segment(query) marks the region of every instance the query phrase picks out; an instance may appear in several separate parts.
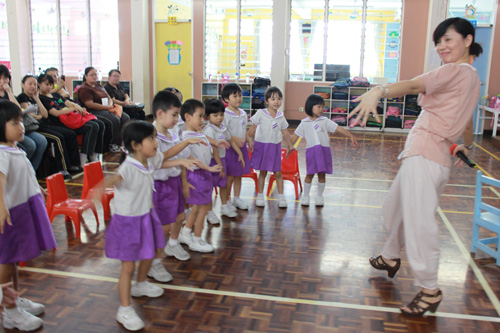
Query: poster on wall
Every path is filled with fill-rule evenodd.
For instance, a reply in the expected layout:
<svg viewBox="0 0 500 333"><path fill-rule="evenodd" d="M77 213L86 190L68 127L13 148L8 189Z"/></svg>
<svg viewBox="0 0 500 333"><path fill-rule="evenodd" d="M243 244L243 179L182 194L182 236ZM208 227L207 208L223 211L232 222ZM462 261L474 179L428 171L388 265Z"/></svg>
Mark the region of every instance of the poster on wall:
<svg viewBox="0 0 500 333"><path fill-rule="evenodd" d="M173 41L166 41L165 44L168 50L168 54L167 58L170 65L179 65L181 62L181 55L180 53L183 42L179 40L175 40Z"/></svg>

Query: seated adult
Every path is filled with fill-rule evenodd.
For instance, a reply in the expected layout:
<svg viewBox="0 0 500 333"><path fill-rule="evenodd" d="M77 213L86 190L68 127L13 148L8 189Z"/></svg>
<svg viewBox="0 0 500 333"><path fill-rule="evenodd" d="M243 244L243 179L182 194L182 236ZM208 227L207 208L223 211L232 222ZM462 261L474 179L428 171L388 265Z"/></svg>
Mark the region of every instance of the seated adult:
<svg viewBox="0 0 500 333"><path fill-rule="evenodd" d="M52 125L48 117L48 113L41 101L38 91L37 80L34 76L26 75L22 81L22 86L23 92L17 97L22 109L34 108L37 110L30 114L38 121L39 125L38 132L43 135L51 146L51 152L56 165L56 170L62 173L65 179L70 179L72 178L68 171L81 173L82 169L78 167L80 161L78 153L78 146L76 133L72 130ZM38 78L48 77L44 73Z"/></svg>
<svg viewBox="0 0 500 333"><path fill-rule="evenodd" d="M32 164L34 170L38 169L43 157L43 155L47 146L47 141L43 135L34 131L31 131L25 134L23 141L18 142L18 146L26 152L28 158ZM11 77L9 69L4 65L0 65L0 99L8 100L21 107L11 90ZM23 110L23 118L25 114ZM30 116L26 114L26 116Z"/></svg>
<svg viewBox="0 0 500 333"><path fill-rule="evenodd" d="M103 153L103 141L105 126L103 122L95 118L87 121L83 124L75 124L69 128L60 118L64 115L69 114L74 116L74 112L81 114L79 117L88 113L82 107L56 93L51 93L53 86L53 78L46 74L40 76L39 80L40 84L40 91L42 104L48 112L51 121L53 125L65 128L72 129L78 135L83 135L83 138L80 153L80 162L82 167L89 161L96 161L98 153Z"/></svg>
<svg viewBox="0 0 500 333"><path fill-rule="evenodd" d="M145 113L143 109L145 105L139 105L130 100L129 96L125 90L120 84L120 80L121 72L116 69L112 69L108 75L108 82L104 86L105 89L110 96L113 100L114 104L117 104L123 107L123 111L128 114L130 118L140 120L145 120Z"/></svg>
<svg viewBox="0 0 500 333"><path fill-rule="evenodd" d="M52 67L45 69L45 74L52 76L54 80L54 86L50 93L56 93L67 99L71 99L72 101L72 97L69 92L66 88L65 83L63 76L59 76L59 72L57 68L53 67Z"/></svg>
<svg viewBox="0 0 500 333"><path fill-rule="evenodd" d="M106 124L105 139L105 146L109 141L109 150L112 152L120 152L121 140L121 126L125 124L131 118L124 112L119 116L112 112L113 106L113 101L106 91L97 81L97 73L94 67L87 67L84 72L83 84L78 90L78 99L82 105Z"/></svg>

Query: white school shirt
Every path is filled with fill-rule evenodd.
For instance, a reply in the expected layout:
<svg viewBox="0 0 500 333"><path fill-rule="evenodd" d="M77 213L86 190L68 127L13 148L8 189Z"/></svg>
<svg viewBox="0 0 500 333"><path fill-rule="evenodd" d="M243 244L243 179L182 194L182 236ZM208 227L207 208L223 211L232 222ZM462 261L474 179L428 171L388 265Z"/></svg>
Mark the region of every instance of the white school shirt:
<svg viewBox="0 0 500 333"><path fill-rule="evenodd" d="M215 140L230 140L231 136L228 131L226 127L222 124L221 123L220 128L214 125L209 123L205 127L202 131L204 135L211 138ZM226 155L226 149L217 147L217 148L220 158L224 158Z"/></svg>
<svg viewBox="0 0 500 333"><path fill-rule="evenodd" d="M296 129L295 134L300 137L305 138L306 142L306 149L319 145L326 147L330 147L330 143L329 132L334 133L339 125L325 117L322 116L313 121L310 117L304 118Z"/></svg>
<svg viewBox="0 0 500 333"><path fill-rule="evenodd" d="M243 110L239 109L240 114L238 115L232 111L228 108L225 109L223 124L228 130L231 137L235 136L241 138L246 139L247 121L248 117L247 113Z"/></svg>
<svg viewBox="0 0 500 333"><path fill-rule="evenodd" d="M124 216L141 216L149 213L153 205L153 198L152 194L154 187L153 173L155 169L161 168L164 158L163 153L158 151L154 157L148 159L148 168L145 168L143 164L129 154L118 169L117 173L122 177L122 181L118 184L114 186L114 193L115 213Z"/></svg>
<svg viewBox="0 0 500 333"><path fill-rule="evenodd" d="M251 117L251 121L258 127L255 134L255 141L263 143L272 143L274 144L281 143L282 139L282 135L281 131L288 128L288 123L285 118L283 112L277 112L275 119L270 115L267 109L260 109Z"/></svg>
<svg viewBox="0 0 500 333"><path fill-rule="evenodd" d="M6 177L6 182L4 190L4 197L7 210L15 207L28 201L30 197L37 195L41 193L31 162L28 159L25 152L19 149L5 145L0 145L0 173L3 173Z"/></svg>
<svg viewBox="0 0 500 333"><path fill-rule="evenodd" d="M179 118L177 124L175 125L173 130L177 133L179 137L181 136L182 132L186 130L186 125L185 123L179 115Z"/></svg>
<svg viewBox="0 0 500 333"><path fill-rule="evenodd" d="M193 138L201 139L207 142L208 146L201 144L192 144L188 146L185 150L189 151L189 155L192 156L208 166L210 163L212 156L212 149L211 145L208 140L204 134L192 131L182 131L182 141L184 141ZM200 169L197 167L192 165L192 169L195 170Z"/></svg>
<svg viewBox="0 0 500 333"><path fill-rule="evenodd" d="M175 129L168 130L172 139L168 139L165 135L157 132L158 147L158 151L163 152L168 150L181 142L180 138ZM171 177L176 177L180 175L182 171L181 167L172 167L168 168L164 168L160 169L154 171L154 180L162 180L164 181ZM189 151L185 149L178 154L171 158L170 160L181 159L187 159L189 156Z"/></svg>

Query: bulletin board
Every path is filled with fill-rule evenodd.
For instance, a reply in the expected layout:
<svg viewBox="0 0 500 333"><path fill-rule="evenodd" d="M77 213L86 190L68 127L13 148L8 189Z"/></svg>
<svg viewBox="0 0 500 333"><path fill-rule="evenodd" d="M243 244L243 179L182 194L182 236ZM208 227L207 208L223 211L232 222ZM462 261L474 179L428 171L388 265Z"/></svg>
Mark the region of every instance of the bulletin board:
<svg viewBox="0 0 500 333"><path fill-rule="evenodd" d="M171 24L164 22L157 22L155 25L155 34L156 38L155 42L156 50L156 82L157 91L169 87L174 87L180 90L183 94L184 100L192 98L192 77L190 74L192 70L192 52L191 29L191 22L184 22L175 24Z"/></svg>

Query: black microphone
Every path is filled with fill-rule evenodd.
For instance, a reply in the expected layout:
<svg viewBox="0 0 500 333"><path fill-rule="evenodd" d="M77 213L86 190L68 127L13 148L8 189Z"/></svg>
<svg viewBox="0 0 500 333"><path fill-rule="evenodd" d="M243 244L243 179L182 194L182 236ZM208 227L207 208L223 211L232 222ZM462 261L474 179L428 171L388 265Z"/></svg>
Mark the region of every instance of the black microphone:
<svg viewBox="0 0 500 333"><path fill-rule="evenodd" d="M466 163L469 167L473 168L476 167L476 164L471 161L462 151L458 151L456 155L459 158ZM458 145L457 144L453 144L450 148L450 153L452 156L455 149Z"/></svg>

